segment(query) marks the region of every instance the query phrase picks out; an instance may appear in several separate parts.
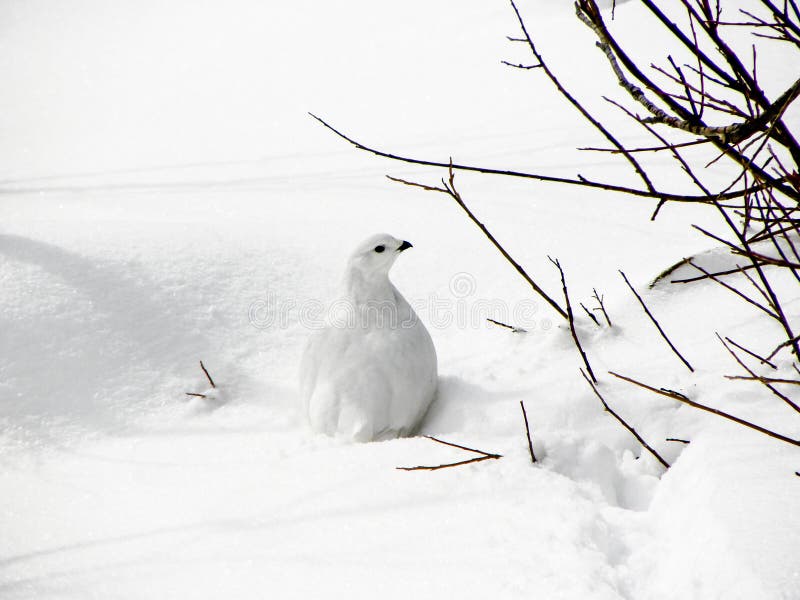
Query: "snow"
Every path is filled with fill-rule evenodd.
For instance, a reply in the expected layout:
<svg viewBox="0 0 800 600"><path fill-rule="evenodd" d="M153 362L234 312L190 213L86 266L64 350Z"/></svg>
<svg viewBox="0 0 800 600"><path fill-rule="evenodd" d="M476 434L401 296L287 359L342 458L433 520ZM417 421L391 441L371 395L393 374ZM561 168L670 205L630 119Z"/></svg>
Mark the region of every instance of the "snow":
<svg viewBox="0 0 800 600"><path fill-rule="evenodd" d="M739 373L714 332L768 351L777 330L748 305L711 283L646 285L687 254L704 251L700 264L719 265L724 258L689 223L715 227L713 213L668 204L652 223L652 202L538 183L457 175L457 185L472 209L545 289L557 297L561 282L546 255L560 258L573 298L590 304L592 287L602 293L615 327L600 329L581 316L579 332L607 402L672 464L667 473L602 407L581 376L569 332L447 197L388 183L385 173L435 183L441 173L372 158L342 143L305 114L312 110L365 142L406 154L571 175L628 177L617 158L576 152L575 147L601 144L535 73L507 69L499 60L527 61L525 50L504 40L518 30L506 4L406 2L377 9L374 3L265 5L251 0L157 3L11 1L1 7L0 68L6 91L0 100L0 592L3 598L418 598L800 599L799 450L609 377L609 369L682 393L795 438L800 437L799 416L756 384L724 380L719 373ZM393 279L431 331L439 359L439 394L420 433L503 455L501 459L430 472L403 472L394 467L453 463L470 455L421 437L355 445L308 433L297 410L296 374L304 342L321 321L352 245L376 231L388 231L415 244L393 270ZM572 88L616 124L624 121L597 99L609 85L607 67L568 4L529 1L521 5L541 50ZM633 2L617 6L618 27L631 22L630 43L658 49L654 32ZM666 346L617 273L621 267L695 370L692 374ZM759 52L760 77L772 90L797 73L790 61L771 62ZM538 464L531 465L518 401L525 400ZM209 392L201 358L218 386L210 403L184 394ZM528 330L522 335L485 323L491 314ZM791 362L782 354L777 374L791 375ZM646 140L641 131L626 129L627 140ZM797 300L786 306L797 319Z"/></svg>

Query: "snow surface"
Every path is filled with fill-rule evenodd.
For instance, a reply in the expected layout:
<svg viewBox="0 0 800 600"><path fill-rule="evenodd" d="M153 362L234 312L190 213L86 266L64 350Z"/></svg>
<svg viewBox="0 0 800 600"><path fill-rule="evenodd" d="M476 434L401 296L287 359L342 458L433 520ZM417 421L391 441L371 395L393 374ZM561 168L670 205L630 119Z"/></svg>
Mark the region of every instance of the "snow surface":
<svg viewBox="0 0 800 600"><path fill-rule="evenodd" d="M800 483L798 450L607 377L609 368L682 393L798 438L798 415L753 384L724 380L738 369L714 336L715 330L767 351L777 332L747 305L712 284L646 287L656 275L688 254L712 249L689 223L716 227L712 213L669 205L650 223L653 203L574 188L462 175L456 180L467 202L546 289L557 296L560 282L546 255L561 259L573 297L589 303L593 286L603 293L615 327L604 330L581 318L580 332L607 401L674 465L667 473L606 413L581 377L569 333L447 198L389 183L384 173L434 182L442 174L370 157L343 144L305 114L312 110L367 142L408 154L561 174L627 178L626 167L613 157L576 152L575 147L603 144L535 73L507 69L499 60L527 61L524 49L505 40L518 29L506 3L366 3L153 2L11 0L0 6L0 131L0 598L395 598L800 599ZM464 460L465 453L421 438L351 445L307 433L297 412L296 373L304 340L319 323L353 243L382 230L415 244L392 275L430 329L440 360L439 394L421 433L501 454L503 458L435 472L402 472L394 468ZM617 92L588 32L575 22L570 4L532 0L521 5L543 53L590 106L622 127L625 122L598 99ZM617 22L630 44L659 55L658 34L634 3L617 6ZM697 371L690 373L662 342L615 270L623 269ZM772 92L797 74L792 61L772 61L767 47L759 53L760 77ZM531 466L518 401L526 403L539 463ZM210 401L184 396L209 390L197 360L202 359L219 387ZM488 315L528 329L521 335L485 323ZM668 158L654 158L660 176L669 177ZM631 143L647 139L636 129L625 129ZM792 373L787 355L779 356L780 373Z"/></svg>

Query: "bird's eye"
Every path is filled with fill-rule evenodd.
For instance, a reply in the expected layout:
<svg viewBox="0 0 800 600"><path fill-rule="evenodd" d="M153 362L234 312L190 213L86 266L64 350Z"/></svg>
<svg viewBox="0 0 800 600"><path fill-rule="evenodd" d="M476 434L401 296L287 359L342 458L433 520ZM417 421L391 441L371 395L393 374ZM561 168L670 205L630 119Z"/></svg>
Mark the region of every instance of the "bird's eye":
<svg viewBox="0 0 800 600"><path fill-rule="evenodd" d="M381 253L385 250L385 246L383 245L379 245L374 248L374 251L378 253Z"/></svg>

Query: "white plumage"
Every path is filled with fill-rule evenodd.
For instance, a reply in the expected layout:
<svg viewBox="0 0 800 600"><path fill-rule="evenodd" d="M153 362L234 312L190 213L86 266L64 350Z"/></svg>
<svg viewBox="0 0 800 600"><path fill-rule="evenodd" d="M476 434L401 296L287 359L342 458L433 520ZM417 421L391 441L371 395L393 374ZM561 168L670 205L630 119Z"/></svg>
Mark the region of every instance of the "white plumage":
<svg viewBox="0 0 800 600"><path fill-rule="evenodd" d="M385 439L414 434L434 397L437 381L437 361L435 349L428 331L405 299L389 280L388 272L399 254L412 245L386 234L378 234L363 242L350 257L346 268L342 295L334 305L336 311L323 329L313 334L309 340L301 363L300 385L304 411L312 430L357 441Z"/></svg>

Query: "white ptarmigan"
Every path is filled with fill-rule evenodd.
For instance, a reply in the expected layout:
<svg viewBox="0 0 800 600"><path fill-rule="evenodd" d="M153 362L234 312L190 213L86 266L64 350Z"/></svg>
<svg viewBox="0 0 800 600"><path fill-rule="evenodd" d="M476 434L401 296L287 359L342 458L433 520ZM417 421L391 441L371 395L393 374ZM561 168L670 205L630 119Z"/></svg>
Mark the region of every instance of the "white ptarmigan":
<svg viewBox="0 0 800 600"><path fill-rule="evenodd" d="M342 295L335 304L336 312L323 329L314 333L309 340L301 362L300 385L304 412L313 431L357 441L381 440L410 435L415 432L434 398L437 382L437 357L431 337L414 310L391 282L388 273L400 253L413 246L386 234L378 234L363 242L349 258L344 278Z"/></svg>

